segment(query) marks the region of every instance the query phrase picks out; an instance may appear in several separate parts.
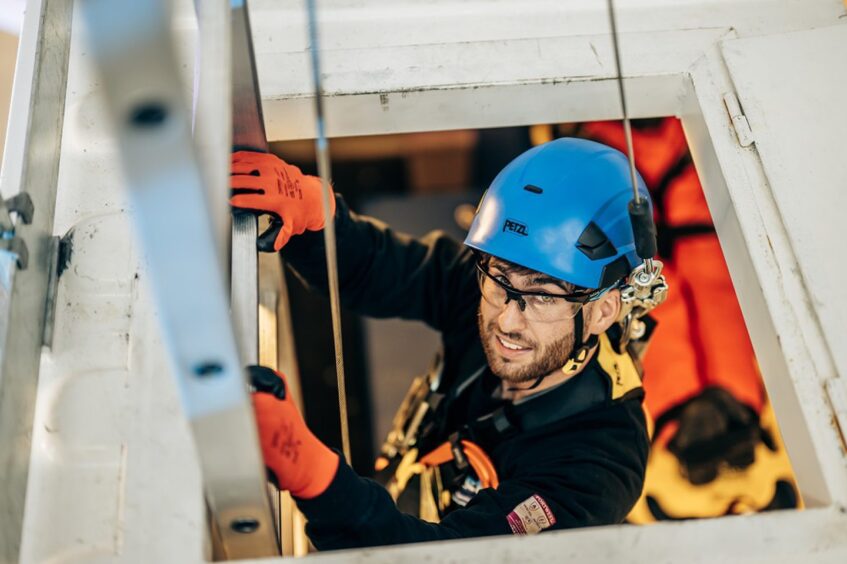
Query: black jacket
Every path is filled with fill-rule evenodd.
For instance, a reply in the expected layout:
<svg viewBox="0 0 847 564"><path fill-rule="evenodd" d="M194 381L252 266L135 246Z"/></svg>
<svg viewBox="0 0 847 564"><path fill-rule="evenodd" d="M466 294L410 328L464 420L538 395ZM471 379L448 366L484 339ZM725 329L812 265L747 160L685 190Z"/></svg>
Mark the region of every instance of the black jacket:
<svg viewBox="0 0 847 564"><path fill-rule="evenodd" d="M483 444L498 472L500 487L480 491L466 507L452 511L437 525L400 512L384 488L375 482L356 475L342 460L329 489L315 499L297 501L308 520L307 532L318 549L333 549L537 531L620 523L641 494L649 445L640 387L613 401L610 394L570 416L529 431L520 431L496 444ZM476 321L480 295L471 251L438 231L419 239L396 233L378 221L351 213L341 197L337 197L336 226L341 294L344 305L364 315L421 320L442 333L444 361L441 389L447 394L447 408L443 410L443 432L448 434L484 412L497 378L485 370L460 401L449 402L458 385L486 364ZM282 255L299 276L312 287L326 292L326 267L322 232L308 232L291 240ZM596 356L576 379L594 382L603 380L604 389L610 389L611 378L600 368ZM529 407L537 400L527 399L522 407Z"/></svg>

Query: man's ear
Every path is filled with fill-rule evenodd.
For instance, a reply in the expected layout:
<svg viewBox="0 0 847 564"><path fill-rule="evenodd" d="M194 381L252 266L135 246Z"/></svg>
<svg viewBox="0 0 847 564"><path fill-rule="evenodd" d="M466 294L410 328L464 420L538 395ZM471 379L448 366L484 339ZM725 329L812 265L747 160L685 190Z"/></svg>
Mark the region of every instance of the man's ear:
<svg viewBox="0 0 847 564"><path fill-rule="evenodd" d="M586 336L590 334L600 335L606 331L618 318L621 308L621 295L619 289L614 289L607 292L594 302L591 302L584 313L585 317L585 332Z"/></svg>

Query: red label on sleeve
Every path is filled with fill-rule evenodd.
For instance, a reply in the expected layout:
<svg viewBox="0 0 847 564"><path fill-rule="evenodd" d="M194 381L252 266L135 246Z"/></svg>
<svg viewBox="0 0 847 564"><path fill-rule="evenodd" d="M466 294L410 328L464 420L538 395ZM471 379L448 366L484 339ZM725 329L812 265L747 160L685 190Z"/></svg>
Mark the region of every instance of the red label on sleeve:
<svg viewBox="0 0 847 564"><path fill-rule="evenodd" d="M543 498L537 494L533 494L532 496L519 504L511 511L507 517L507 521L513 533L521 535L531 534L535 534L554 525L556 520L549 506Z"/></svg>

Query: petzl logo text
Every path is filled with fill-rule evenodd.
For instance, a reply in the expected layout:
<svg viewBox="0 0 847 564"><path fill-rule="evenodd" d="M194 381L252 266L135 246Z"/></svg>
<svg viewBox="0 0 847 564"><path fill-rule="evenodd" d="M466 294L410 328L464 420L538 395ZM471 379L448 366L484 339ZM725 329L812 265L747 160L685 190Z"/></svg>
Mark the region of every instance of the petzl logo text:
<svg viewBox="0 0 847 564"><path fill-rule="evenodd" d="M514 233L518 235L524 236L528 236L528 233L526 224L510 219L506 219L503 225L502 231Z"/></svg>

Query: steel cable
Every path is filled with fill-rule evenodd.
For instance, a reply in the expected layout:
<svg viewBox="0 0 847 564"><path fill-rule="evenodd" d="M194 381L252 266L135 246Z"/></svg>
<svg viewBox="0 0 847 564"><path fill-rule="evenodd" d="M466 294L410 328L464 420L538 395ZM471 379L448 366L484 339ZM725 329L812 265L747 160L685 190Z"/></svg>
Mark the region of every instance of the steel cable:
<svg viewBox="0 0 847 564"><path fill-rule="evenodd" d="M626 101L625 91L623 82L618 33L613 0L607 0L609 18L612 38L616 77L622 110L624 131L627 149L627 154L629 165L630 176L633 192L633 200L636 206L641 205L641 198L638 190L631 127ZM655 268L653 262L653 258L645 256L641 257L644 261L645 269L648 275L655 272Z"/></svg>
<svg viewBox="0 0 847 564"><path fill-rule="evenodd" d="M320 65L316 7L316 0L306 0L308 15L309 38L314 91L316 122L316 152L318 171L322 184L322 201L325 220L324 232L327 266L327 270L335 356L341 429L342 447L346 462L351 463L350 442L341 327L341 318L338 279L336 240L334 218L331 211L331 168L328 144L325 131L325 123Z"/></svg>

